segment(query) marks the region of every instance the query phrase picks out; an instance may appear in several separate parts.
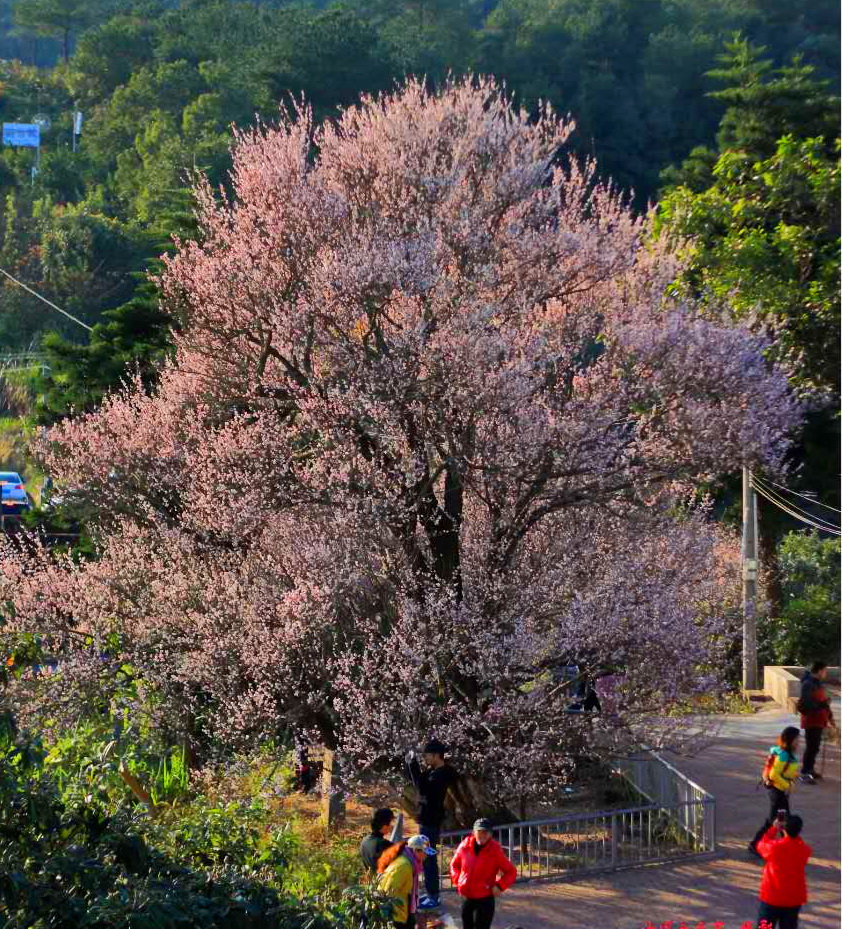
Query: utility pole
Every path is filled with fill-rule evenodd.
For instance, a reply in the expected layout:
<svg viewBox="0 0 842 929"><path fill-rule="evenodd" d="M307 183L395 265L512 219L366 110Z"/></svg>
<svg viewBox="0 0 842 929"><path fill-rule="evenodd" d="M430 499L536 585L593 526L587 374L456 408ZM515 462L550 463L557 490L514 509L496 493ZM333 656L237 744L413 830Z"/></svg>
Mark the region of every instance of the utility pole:
<svg viewBox="0 0 842 929"><path fill-rule="evenodd" d="M743 473L742 569L743 593L742 603L743 609L743 688L747 690L756 690L758 685L756 639L757 554L758 550L757 499L752 483L751 471L744 466Z"/></svg>

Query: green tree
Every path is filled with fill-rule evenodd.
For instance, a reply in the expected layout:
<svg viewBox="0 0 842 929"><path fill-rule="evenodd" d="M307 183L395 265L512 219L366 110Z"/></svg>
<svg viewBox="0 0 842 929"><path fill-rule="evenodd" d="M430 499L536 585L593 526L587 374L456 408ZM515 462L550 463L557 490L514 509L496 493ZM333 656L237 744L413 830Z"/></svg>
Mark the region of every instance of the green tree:
<svg viewBox="0 0 842 929"><path fill-rule="evenodd" d="M782 597L781 608L777 614L763 621L761 629L761 641L768 661L777 664L806 664L819 659L838 665L840 657L840 541L820 537L817 533L791 532L785 536L779 546L778 559Z"/></svg>
<svg viewBox="0 0 842 929"><path fill-rule="evenodd" d="M313 15L299 11L289 11L284 19L287 28L271 49L267 49L267 62L261 74L275 100L288 103L290 96L299 97L303 94L319 117L336 115L337 107L351 105L363 91L376 92L389 86L396 71L374 28L348 9L337 8Z"/></svg>
<svg viewBox="0 0 842 929"><path fill-rule="evenodd" d="M21 28L39 35L59 38L61 42L63 59L66 63L69 59L71 36L92 23L97 17L103 13L106 0L19 0L14 11L16 24Z"/></svg>
<svg viewBox="0 0 842 929"><path fill-rule="evenodd" d="M772 60L763 58L766 48L752 45L747 39L738 36L726 44L726 52L719 57L720 66L708 72L708 76L722 83L725 87L708 95L727 104L717 137L720 151L735 150L752 153L757 157L769 157L774 153L779 139L784 136L834 138L838 133L838 110L835 99L828 94L826 82L816 80L814 67L805 64L799 55L790 64L774 69Z"/></svg>
<svg viewBox="0 0 842 929"><path fill-rule="evenodd" d="M154 62L154 40L157 30L154 23L136 16L120 16L87 31L80 37L73 56L71 80L78 94L91 101L103 99L128 82L134 72Z"/></svg>
<svg viewBox="0 0 842 929"><path fill-rule="evenodd" d="M146 283L128 303L103 313L103 321L94 326L87 344L78 344L51 332L45 336L42 345L50 369L48 374L40 376L35 383L36 398L35 411L40 424L50 424L74 411L85 412L95 408L107 393L117 388L127 379L138 376L146 388L155 382L159 366L170 346L172 318L160 309L157 291Z"/></svg>
<svg viewBox="0 0 842 929"><path fill-rule="evenodd" d="M712 72L730 83L716 95L730 103L721 123L718 153L695 150L682 168L665 176L671 182L659 204L659 228L688 241L689 263L679 283L716 309L726 305L736 317L750 320L773 340L770 354L788 364L796 384L802 388L839 391L840 337L839 181L838 102L822 83L812 79L812 69L799 63L775 70L745 40L729 44L727 66Z"/></svg>

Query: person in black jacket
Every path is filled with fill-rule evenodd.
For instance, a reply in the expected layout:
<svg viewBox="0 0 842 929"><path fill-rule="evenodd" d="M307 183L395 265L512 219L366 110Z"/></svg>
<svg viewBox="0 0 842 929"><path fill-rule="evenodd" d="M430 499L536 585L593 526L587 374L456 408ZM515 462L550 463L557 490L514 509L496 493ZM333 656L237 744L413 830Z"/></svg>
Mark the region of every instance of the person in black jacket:
<svg viewBox="0 0 842 929"><path fill-rule="evenodd" d="M393 844L391 840L386 837L391 828L395 817L393 811L388 808L381 808L376 810L371 819L371 833L363 839L360 848L360 854L366 866L372 873L376 874L378 861L383 852Z"/></svg>
<svg viewBox="0 0 842 929"><path fill-rule="evenodd" d="M428 838L432 849L437 847L445 814L445 799L450 788L457 783L459 775L445 760L446 747L438 739L432 739L423 746L424 770L420 765L415 752L410 752L406 760L407 771L420 796L418 819L420 833ZM440 882L437 857L430 856L424 859L424 877L426 894L419 903L419 909L433 909L440 906Z"/></svg>

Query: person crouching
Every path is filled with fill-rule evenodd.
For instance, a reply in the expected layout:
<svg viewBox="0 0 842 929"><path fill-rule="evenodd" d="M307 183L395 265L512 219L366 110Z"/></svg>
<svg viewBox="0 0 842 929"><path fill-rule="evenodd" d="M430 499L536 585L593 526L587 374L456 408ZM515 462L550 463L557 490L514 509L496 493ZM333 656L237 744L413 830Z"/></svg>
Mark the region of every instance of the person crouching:
<svg viewBox="0 0 842 929"><path fill-rule="evenodd" d="M452 884L463 899L462 912L463 929L490 929L495 911L495 900L514 883L517 877L517 870L507 857L499 843L492 836L492 823L487 819L479 819L474 824L472 834L463 840L452 859L450 869Z"/></svg>

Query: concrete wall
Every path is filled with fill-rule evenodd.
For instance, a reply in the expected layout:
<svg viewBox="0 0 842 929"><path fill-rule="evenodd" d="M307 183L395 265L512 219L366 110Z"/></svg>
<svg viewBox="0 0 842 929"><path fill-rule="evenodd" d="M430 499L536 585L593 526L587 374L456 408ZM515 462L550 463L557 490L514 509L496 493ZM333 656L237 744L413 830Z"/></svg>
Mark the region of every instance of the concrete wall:
<svg viewBox="0 0 842 929"><path fill-rule="evenodd" d="M800 695L800 681L805 669L801 667L785 666L764 666L763 671L763 691L782 707L795 713L795 703ZM840 679L840 668L836 667L828 668L827 682L838 684Z"/></svg>

